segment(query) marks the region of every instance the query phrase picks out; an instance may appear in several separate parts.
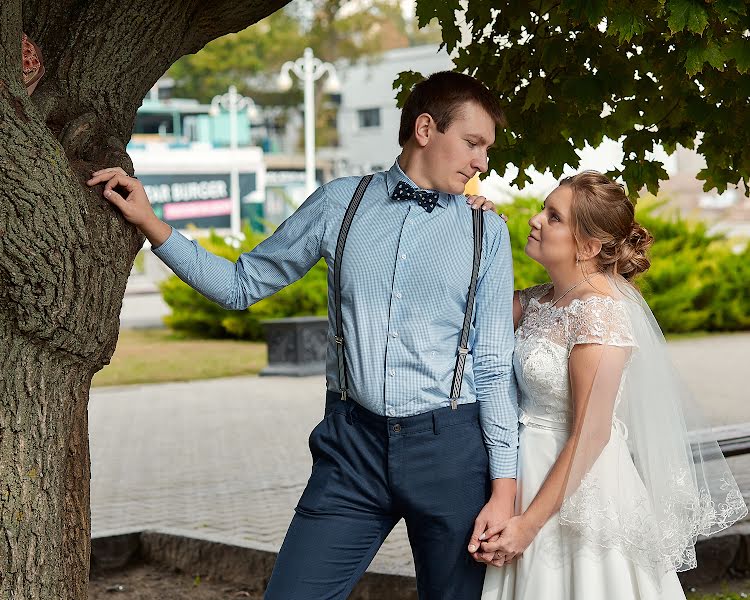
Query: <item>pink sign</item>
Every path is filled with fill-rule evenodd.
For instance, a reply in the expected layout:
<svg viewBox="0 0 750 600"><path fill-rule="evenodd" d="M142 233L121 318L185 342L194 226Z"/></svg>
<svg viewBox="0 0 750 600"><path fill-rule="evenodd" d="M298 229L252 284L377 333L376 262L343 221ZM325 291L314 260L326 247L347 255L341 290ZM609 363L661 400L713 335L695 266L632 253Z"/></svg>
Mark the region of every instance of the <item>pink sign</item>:
<svg viewBox="0 0 750 600"><path fill-rule="evenodd" d="M172 220L218 216L228 215L231 214L231 199L220 199L218 200L196 201L180 203L165 204L163 208L164 212L163 214L165 219Z"/></svg>

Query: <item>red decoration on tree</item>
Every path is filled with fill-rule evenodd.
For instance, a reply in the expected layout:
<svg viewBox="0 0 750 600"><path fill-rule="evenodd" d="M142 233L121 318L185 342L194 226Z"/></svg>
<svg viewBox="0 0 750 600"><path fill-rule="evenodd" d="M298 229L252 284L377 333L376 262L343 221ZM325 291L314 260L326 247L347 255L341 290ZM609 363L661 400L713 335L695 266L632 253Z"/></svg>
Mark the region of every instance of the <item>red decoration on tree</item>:
<svg viewBox="0 0 750 600"><path fill-rule="evenodd" d="M45 71L41 51L38 46L29 39L25 33L22 37L22 46L23 78L28 94L31 95Z"/></svg>

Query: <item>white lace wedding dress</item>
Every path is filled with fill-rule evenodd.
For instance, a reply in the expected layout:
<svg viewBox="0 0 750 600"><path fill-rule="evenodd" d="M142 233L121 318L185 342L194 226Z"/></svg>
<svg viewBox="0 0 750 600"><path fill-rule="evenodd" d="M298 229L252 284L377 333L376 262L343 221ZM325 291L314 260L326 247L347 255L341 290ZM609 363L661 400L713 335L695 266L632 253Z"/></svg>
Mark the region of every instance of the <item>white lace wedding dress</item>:
<svg viewBox="0 0 750 600"><path fill-rule="evenodd" d="M550 290L550 283L521 291L521 303L524 313L516 333L514 367L520 390L520 443L518 461L518 491L516 501L516 514L526 509L540 488L567 440L572 411L568 373L568 358L574 345L580 343L603 343L618 346L634 346L626 313L615 299L599 297L573 301L566 307L556 307L538 300ZM488 567L481 600L684 600L685 596L674 570L658 576L629 560L615 547L609 549L594 545L560 522L557 513L545 525L520 558L501 568ZM626 485L619 484L620 489L637 497L642 491L642 484L623 439L627 438L627 428L614 417L610 441L592 469L599 469L598 477L607 478L607 464L619 463L611 472L623 475L622 465L626 464Z"/></svg>

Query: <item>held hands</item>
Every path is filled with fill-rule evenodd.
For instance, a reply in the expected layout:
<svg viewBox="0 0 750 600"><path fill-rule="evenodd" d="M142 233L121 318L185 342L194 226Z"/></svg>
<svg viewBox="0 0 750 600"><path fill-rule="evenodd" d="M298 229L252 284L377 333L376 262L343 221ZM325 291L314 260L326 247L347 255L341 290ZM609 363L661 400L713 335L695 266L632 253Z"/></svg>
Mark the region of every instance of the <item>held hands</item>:
<svg viewBox="0 0 750 600"><path fill-rule="evenodd" d="M474 529L468 546L468 550L472 557L478 562L489 564L499 567L507 561L503 553L482 549L482 540L497 540L499 532L512 516L514 511L514 505L515 489L510 493L499 494L495 492L475 519ZM488 535L491 531L495 532Z"/></svg>
<svg viewBox="0 0 750 600"><path fill-rule="evenodd" d="M480 209L484 211L494 211L495 207L494 203L483 196L475 195L467 195L467 204L470 204L472 208L476 210ZM500 215L503 220L507 222L508 219L506 215L501 213Z"/></svg>
<svg viewBox="0 0 750 600"><path fill-rule="evenodd" d="M540 529L536 524L530 522L524 514L511 517L501 526L488 528L483 537L486 541L481 542L478 554L483 555L502 556L506 564L515 558L520 557L536 536ZM498 560L493 560L489 564L497 565Z"/></svg>

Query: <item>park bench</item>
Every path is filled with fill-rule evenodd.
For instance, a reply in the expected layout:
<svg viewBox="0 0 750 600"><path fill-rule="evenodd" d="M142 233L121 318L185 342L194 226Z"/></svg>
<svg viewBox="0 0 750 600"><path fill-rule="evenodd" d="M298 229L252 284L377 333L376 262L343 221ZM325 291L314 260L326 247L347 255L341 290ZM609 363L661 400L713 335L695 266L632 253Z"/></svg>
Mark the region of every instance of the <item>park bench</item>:
<svg viewBox="0 0 750 600"><path fill-rule="evenodd" d="M703 440L716 439L725 457L739 456L745 454L750 454L750 422L723 426L719 426L704 430L690 432L690 440L694 450L698 447Z"/></svg>

